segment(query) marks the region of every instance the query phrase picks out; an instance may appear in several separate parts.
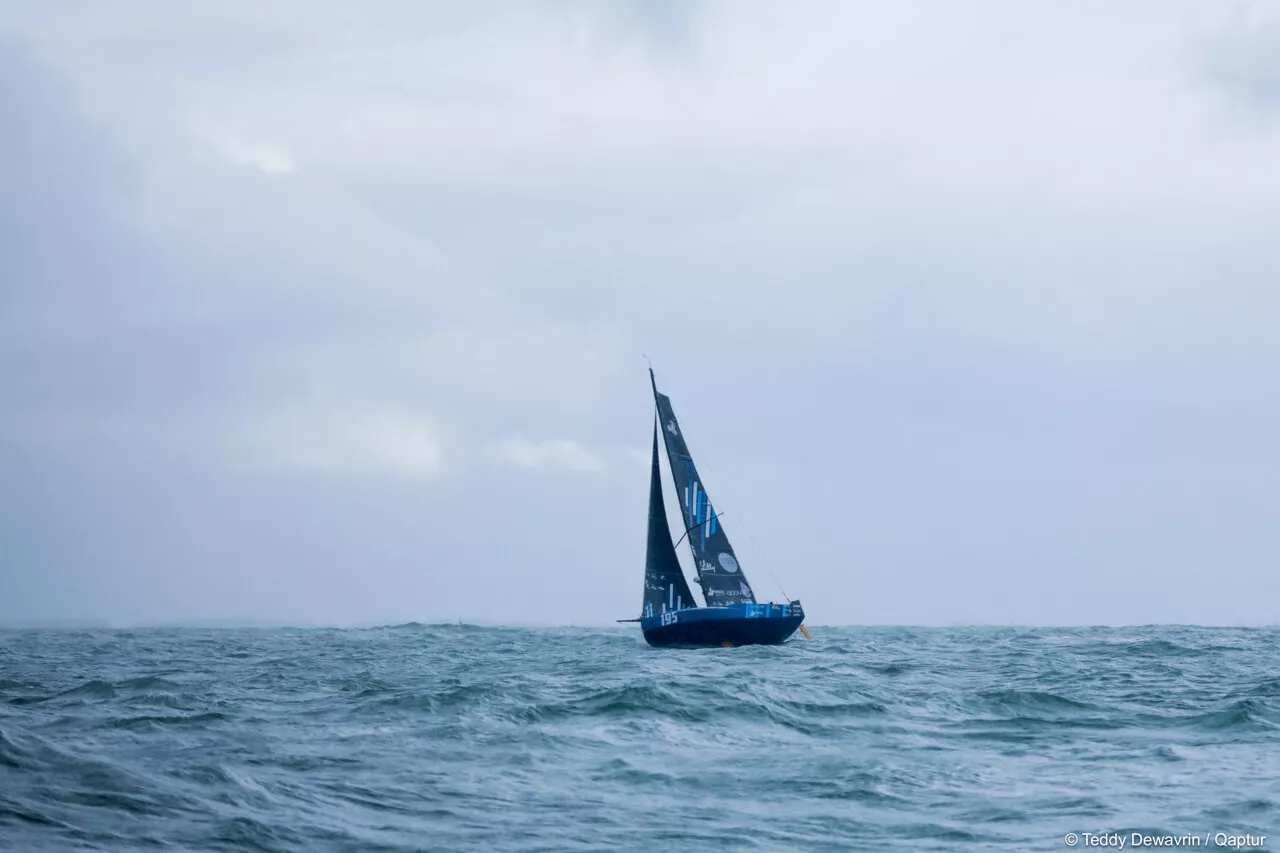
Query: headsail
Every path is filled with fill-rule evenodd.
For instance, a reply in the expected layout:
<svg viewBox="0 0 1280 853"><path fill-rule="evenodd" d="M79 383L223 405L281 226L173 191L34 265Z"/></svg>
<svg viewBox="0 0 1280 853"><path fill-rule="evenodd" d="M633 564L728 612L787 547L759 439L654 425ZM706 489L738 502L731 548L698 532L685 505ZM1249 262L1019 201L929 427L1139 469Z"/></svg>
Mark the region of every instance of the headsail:
<svg viewBox="0 0 1280 853"><path fill-rule="evenodd" d="M649 616L686 607L697 607L696 603L686 581L673 545L664 504L659 463L657 428L655 423L652 455L650 500L644 588L644 615Z"/></svg>
<svg viewBox="0 0 1280 853"><path fill-rule="evenodd" d="M702 481L697 472L678 424L669 398L657 391L653 373L649 370L668 457L670 462L689 542L698 576L708 607L755 601L753 592L742 571L722 526L714 511Z"/></svg>

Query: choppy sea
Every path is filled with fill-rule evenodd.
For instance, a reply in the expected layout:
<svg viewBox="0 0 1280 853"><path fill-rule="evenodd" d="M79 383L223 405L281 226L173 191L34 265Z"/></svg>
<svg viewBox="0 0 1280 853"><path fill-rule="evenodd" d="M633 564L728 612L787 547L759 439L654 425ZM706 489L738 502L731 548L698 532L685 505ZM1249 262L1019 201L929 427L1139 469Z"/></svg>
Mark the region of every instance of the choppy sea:
<svg viewBox="0 0 1280 853"><path fill-rule="evenodd" d="M1133 833L1211 849L1280 849L1280 629L966 629L820 628L779 647L693 650L649 649L635 626L616 629L513 629L413 624L376 629L0 631L0 850L380 851L773 850L1049 850L1118 848L1135 849Z"/></svg>

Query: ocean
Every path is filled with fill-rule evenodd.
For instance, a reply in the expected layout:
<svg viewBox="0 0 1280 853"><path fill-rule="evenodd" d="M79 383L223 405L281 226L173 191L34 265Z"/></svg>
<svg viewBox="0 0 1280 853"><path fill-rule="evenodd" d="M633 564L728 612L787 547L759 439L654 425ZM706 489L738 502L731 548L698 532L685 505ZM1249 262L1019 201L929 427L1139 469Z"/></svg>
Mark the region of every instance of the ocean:
<svg viewBox="0 0 1280 853"><path fill-rule="evenodd" d="M0 630L0 850L98 850L283 851L753 851L1143 849L1142 839L1212 849L1280 849L1280 629L812 628L813 641L797 637L783 646L693 650L649 649L637 627L530 629L412 624L369 629Z"/></svg>

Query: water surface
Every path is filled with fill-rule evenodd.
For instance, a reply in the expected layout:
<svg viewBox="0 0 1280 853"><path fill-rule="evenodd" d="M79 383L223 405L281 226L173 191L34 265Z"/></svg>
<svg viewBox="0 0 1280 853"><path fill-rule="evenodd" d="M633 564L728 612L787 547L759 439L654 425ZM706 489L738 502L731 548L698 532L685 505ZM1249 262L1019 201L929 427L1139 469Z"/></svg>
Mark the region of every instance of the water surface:
<svg viewBox="0 0 1280 853"><path fill-rule="evenodd" d="M814 629L814 639L768 648L663 651L646 647L637 629L507 629L412 625L374 629L0 631L0 850L416 851L421 850L1064 850L1067 832L1269 835L1261 849L1280 848L1280 629Z"/></svg>

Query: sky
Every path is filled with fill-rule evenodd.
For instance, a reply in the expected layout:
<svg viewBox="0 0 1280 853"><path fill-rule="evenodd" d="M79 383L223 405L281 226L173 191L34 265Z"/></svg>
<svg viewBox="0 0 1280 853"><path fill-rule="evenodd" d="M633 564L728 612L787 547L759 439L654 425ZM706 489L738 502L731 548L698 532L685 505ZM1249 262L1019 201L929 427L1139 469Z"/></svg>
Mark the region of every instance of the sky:
<svg viewBox="0 0 1280 853"><path fill-rule="evenodd" d="M811 624L1280 624L1280 6L1270 2L796 2L622 0L539 2L0 2L0 621L101 619L115 625L227 618L330 625L468 620L510 624L610 624L640 611L652 414L645 356L672 400L722 523L761 599L804 601Z"/></svg>

